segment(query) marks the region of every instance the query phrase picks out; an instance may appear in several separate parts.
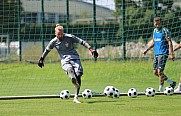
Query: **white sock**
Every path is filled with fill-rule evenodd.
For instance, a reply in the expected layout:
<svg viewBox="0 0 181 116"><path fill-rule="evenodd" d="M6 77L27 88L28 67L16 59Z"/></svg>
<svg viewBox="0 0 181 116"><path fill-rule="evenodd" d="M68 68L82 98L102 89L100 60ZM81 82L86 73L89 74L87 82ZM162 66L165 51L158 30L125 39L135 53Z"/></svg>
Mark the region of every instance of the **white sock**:
<svg viewBox="0 0 181 116"><path fill-rule="evenodd" d="M173 82L170 78L166 78L168 79L166 80L169 84L173 84Z"/></svg>
<svg viewBox="0 0 181 116"><path fill-rule="evenodd" d="M163 86L164 85L160 85L159 87L159 91L162 92Z"/></svg>
<svg viewBox="0 0 181 116"><path fill-rule="evenodd" d="M75 94L74 99L77 99L78 97L78 95L76 95Z"/></svg>

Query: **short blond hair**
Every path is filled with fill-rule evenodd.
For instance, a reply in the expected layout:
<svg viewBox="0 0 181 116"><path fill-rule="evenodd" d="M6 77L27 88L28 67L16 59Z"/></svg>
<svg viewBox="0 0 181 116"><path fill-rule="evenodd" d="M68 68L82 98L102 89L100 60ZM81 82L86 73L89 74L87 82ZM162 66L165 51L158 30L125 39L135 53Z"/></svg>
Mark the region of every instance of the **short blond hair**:
<svg viewBox="0 0 181 116"><path fill-rule="evenodd" d="M58 27L62 29L63 31L63 26L59 25L61 24L56 24L55 29L55 31L57 27L58 29Z"/></svg>

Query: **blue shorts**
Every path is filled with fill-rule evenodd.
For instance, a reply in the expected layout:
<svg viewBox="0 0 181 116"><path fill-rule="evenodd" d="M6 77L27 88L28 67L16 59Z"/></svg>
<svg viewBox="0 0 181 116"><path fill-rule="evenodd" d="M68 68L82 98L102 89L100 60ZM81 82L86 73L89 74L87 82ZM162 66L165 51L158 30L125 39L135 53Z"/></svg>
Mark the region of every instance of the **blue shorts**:
<svg viewBox="0 0 181 116"><path fill-rule="evenodd" d="M155 55L154 58L154 62L153 66L154 70L159 69L164 70L168 57L168 55L166 54L162 55Z"/></svg>

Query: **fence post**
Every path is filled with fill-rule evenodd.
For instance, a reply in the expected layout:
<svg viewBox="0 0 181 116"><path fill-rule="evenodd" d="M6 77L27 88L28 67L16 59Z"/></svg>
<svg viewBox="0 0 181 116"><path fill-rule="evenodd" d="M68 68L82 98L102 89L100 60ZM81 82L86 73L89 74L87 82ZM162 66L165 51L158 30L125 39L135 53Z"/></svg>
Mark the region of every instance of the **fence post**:
<svg viewBox="0 0 181 116"><path fill-rule="evenodd" d="M70 33L68 32L69 28L69 0L66 0L66 11L67 9L66 16L66 33Z"/></svg>
<svg viewBox="0 0 181 116"><path fill-rule="evenodd" d="M93 0L93 32L94 46L95 51L97 49L97 45L96 36L94 35L96 35L95 31L96 32L95 30L96 26L96 2L97 1ZM97 58L95 58L95 61L97 61Z"/></svg>
<svg viewBox="0 0 181 116"><path fill-rule="evenodd" d="M126 8L125 4L125 0L122 0L122 48L123 46L122 51L122 59L125 60L126 60L126 45L125 32L125 12Z"/></svg>
<svg viewBox="0 0 181 116"><path fill-rule="evenodd" d="M156 4L156 0L153 0L153 4L154 16L155 18L157 16L157 12L156 9L157 5Z"/></svg>
<svg viewBox="0 0 181 116"><path fill-rule="evenodd" d="M44 35L44 0L41 0L41 7L42 5L41 10L41 33L42 47L42 54L45 48L45 44Z"/></svg>
<svg viewBox="0 0 181 116"><path fill-rule="evenodd" d="M21 35L20 37L21 31L21 0L19 0L18 3L18 35L19 49L19 62L23 61L22 60L22 48Z"/></svg>

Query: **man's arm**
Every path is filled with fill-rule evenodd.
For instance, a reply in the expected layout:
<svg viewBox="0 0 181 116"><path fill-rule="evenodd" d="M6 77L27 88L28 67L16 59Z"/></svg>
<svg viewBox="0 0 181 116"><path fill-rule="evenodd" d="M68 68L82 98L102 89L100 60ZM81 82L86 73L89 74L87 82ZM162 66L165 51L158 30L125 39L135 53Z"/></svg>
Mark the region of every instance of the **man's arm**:
<svg viewBox="0 0 181 116"><path fill-rule="evenodd" d="M179 44L175 47L173 51L176 51L181 48L181 43Z"/></svg>
<svg viewBox="0 0 181 116"><path fill-rule="evenodd" d="M150 44L146 50L144 50L143 54L145 55L152 47L153 49L154 44L154 40L152 39Z"/></svg>
<svg viewBox="0 0 181 116"><path fill-rule="evenodd" d="M80 38L73 35L74 40L75 40L85 47L88 48L94 58L97 58L98 56L98 55L97 51L92 49L93 48L89 45L90 44L85 41L81 39Z"/></svg>
<svg viewBox="0 0 181 116"><path fill-rule="evenodd" d="M169 49L169 54L171 59L173 60L174 58L173 49L173 45L171 39L168 39L170 40L166 40L168 41Z"/></svg>
<svg viewBox="0 0 181 116"><path fill-rule="evenodd" d="M42 55L39 60L38 65L38 66L42 68L44 65L44 60L45 58L51 50L51 48L52 50L54 46L54 42L55 41L51 40L45 49Z"/></svg>

